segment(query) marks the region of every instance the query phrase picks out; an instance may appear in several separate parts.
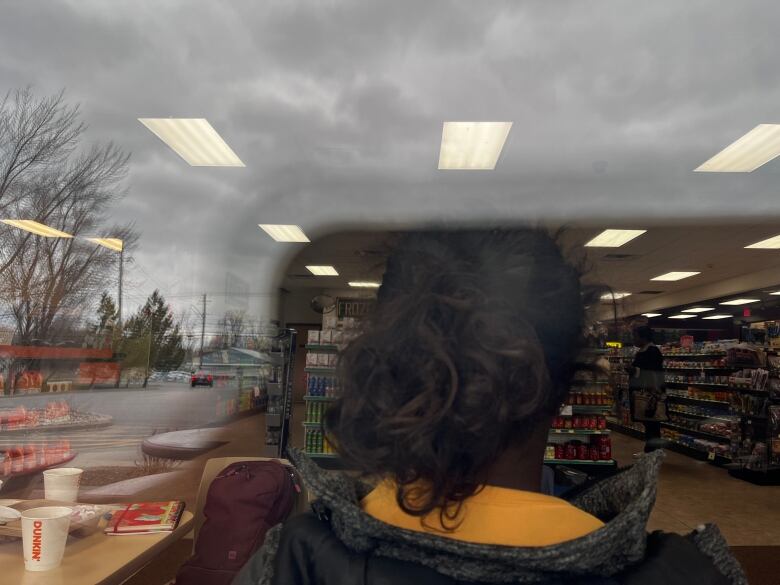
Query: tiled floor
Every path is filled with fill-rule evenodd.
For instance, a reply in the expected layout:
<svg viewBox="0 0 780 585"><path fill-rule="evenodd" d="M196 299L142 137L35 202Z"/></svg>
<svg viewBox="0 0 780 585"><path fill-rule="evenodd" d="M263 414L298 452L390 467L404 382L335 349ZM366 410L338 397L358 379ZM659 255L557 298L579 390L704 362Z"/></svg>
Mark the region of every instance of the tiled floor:
<svg viewBox="0 0 780 585"><path fill-rule="evenodd" d="M668 452L660 474L657 502L649 528L686 533L703 523L712 522L717 524L731 546L741 546L780 545L780 486L760 486L730 477L725 469L672 452ZM633 453L642 449L642 442L618 433L613 433L613 451L620 465L630 465Z"/></svg>

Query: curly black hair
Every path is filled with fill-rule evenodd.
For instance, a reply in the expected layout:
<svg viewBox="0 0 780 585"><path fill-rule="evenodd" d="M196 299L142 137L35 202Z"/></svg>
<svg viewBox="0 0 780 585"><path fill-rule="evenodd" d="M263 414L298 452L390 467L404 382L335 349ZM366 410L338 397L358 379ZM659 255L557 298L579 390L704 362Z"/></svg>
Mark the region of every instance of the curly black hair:
<svg viewBox="0 0 780 585"><path fill-rule="evenodd" d="M580 283L581 269L564 259L556 238L541 230L525 228L412 232L402 236L389 256L376 308L365 324L362 333L345 348L338 363L342 394L323 417L328 439L349 465L369 475L392 479L397 484L397 502L407 513L423 516L439 507L443 519L483 485L486 471L508 444L528 436L557 411L569 388L583 344L583 327L586 299Z"/></svg>

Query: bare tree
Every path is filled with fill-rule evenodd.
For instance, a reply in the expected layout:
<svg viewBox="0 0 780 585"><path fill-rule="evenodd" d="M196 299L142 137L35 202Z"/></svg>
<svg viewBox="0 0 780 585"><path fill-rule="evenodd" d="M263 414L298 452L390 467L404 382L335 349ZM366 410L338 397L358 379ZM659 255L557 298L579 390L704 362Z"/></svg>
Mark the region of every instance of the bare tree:
<svg viewBox="0 0 780 585"><path fill-rule="evenodd" d="M0 224L0 309L11 314L16 326L18 342L25 345L66 339L96 303L100 294L113 280L119 260L118 253L85 240L89 235L123 239L125 253L133 248L138 236L131 225L105 227L107 213L111 205L124 194L123 183L127 170L128 155L111 144L94 146L80 152L78 148L84 129L78 118L78 107L65 106L62 94L37 100L28 89L7 96L0 104L0 218L32 219L73 236L68 238L48 238Z"/></svg>
<svg viewBox="0 0 780 585"><path fill-rule="evenodd" d="M239 345L246 326L246 311L242 310L238 311L226 311L223 317L219 319L218 324L221 332L220 336L222 348L233 347Z"/></svg>
<svg viewBox="0 0 780 585"><path fill-rule="evenodd" d="M0 102L0 218L10 217L21 211L27 211L27 200L35 185L42 176L61 166L73 152L85 127L79 120L78 106L65 106L63 92L49 97L37 99L29 88L8 93ZM10 246L5 238L0 235L0 275L34 236L28 233L14 246ZM49 215L67 196L69 190L63 189L58 195L49 198L48 205L39 209L37 219L45 223Z"/></svg>

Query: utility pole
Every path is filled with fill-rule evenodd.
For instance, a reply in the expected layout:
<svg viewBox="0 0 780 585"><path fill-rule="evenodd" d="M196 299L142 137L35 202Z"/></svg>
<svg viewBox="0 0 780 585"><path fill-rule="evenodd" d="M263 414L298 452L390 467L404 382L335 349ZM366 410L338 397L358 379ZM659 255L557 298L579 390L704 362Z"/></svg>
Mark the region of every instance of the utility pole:
<svg viewBox="0 0 780 585"><path fill-rule="evenodd" d="M204 292L202 300L203 305L202 308L202 321L201 334L200 347L199 366L199 370L203 365L203 355L205 334L206 312L207 295Z"/></svg>
<svg viewBox="0 0 780 585"><path fill-rule="evenodd" d="M119 254L119 269L118 292L118 316L117 320L120 333L122 329L122 301L123 293L122 289L123 285L123 253L124 248L122 247Z"/></svg>

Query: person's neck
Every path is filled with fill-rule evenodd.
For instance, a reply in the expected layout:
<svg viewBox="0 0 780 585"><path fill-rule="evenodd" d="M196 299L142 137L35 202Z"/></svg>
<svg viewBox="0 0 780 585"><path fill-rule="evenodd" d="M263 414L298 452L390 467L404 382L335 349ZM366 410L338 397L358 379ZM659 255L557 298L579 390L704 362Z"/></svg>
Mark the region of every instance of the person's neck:
<svg viewBox="0 0 780 585"><path fill-rule="evenodd" d="M539 492L541 488L542 470L544 454L550 426L549 421L544 421L549 424L540 424L534 432L525 440L520 443L513 443L501 454L488 471L485 483L487 485L525 491Z"/></svg>

